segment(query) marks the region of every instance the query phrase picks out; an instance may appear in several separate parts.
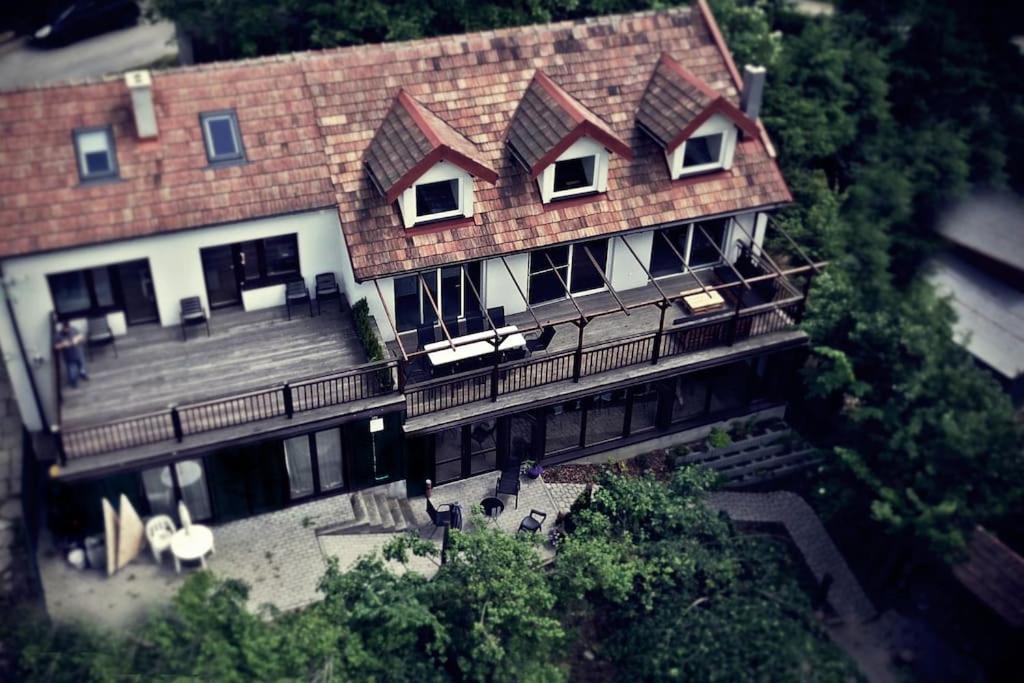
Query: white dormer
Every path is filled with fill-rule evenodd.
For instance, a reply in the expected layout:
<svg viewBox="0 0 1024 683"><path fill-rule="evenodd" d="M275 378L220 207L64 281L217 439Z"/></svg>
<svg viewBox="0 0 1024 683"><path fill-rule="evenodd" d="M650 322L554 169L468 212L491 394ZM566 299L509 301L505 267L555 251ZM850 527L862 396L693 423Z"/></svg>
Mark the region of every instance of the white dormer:
<svg viewBox="0 0 1024 683"><path fill-rule="evenodd" d="M721 169L731 169L737 137L737 127L730 119L720 114L715 114L701 125L684 141L675 148L665 152L672 178L676 179L690 175Z"/></svg>
<svg viewBox="0 0 1024 683"><path fill-rule="evenodd" d="M609 152L604 146L588 137L582 137L576 141L540 173L537 180L543 202L575 196L607 191Z"/></svg>
<svg viewBox="0 0 1024 683"><path fill-rule="evenodd" d="M405 189L397 199L405 228L411 228L420 224L441 220L463 217L472 217L474 201L473 177L463 169L451 163L442 160L437 163Z"/></svg>

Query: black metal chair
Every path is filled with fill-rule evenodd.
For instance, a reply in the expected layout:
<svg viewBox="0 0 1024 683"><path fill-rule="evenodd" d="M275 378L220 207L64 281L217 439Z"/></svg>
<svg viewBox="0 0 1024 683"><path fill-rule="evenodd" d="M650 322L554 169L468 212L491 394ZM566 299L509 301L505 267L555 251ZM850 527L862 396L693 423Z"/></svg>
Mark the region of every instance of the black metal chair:
<svg viewBox="0 0 1024 683"><path fill-rule="evenodd" d="M457 317L453 318L445 318L443 322L446 329L451 337L455 337L460 336L459 325L459 321Z"/></svg>
<svg viewBox="0 0 1024 683"><path fill-rule="evenodd" d="M505 314L503 306L486 309L488 314L496 327L500 328L505 326Z"/></svg>
<svg viewBox="0 0 1024 683"><path fill-rule="evenodd" d="M546 350L556 333L556 328L553 326L545 326L538 338L527 341L527 350L532 353L538 351Z"/></svg>
<svg viewBox="0 0 1024 683"><path fill-rule="evenodd" d="M518 509L518 499L521 487L521 482L519 468L503 470L499 476L496 484L495 495L515 495L515 509Z"/></svg>
<svg viewBox="0 0 1024 683"><path fill-rule="evenodd" d="M87 349L91 358L91 348L96 346L111 345L114 351L115 357L118 357L115 338L110 328L107 320L105 316L89 318L87 322Z"/></svg>
<svg viewBox="0 0 1024 683"><path fill-rule="evenodd" d="M451 529L461 529L463 521L462 511L459 503L455 503L443 504L438 507L434 506L430 498L426 498L426 508L428 516L435 527L431 534L431 538L441 527L448 527Z"/></svg>
<svg viewBox="0 0 1024 683"><path fill-rule="evenodd" d="M531 533L535 533L541 530L543 524L546 519L547 513L532 508L529 516L523 518L518 530L520 532L526 531Z"/></svg>
<svg viewBox="0 0 1024 683"><path fill-rule="evenodd" d="M189 297L180 300L181 318L181 323L183 340L187 340L187 327L201 324L205 325L208 338L210 335L210 330L207 313L203 307L199 297Z"/></svg>
<svg viewBox="0 0 1024 683"><path fill-rule="evenodd" d="M431 324L429 325L422 325L417 328L417 334L418 346L421 348L436 341L435 330L434 326Z"/></svg>
<svg viewBox="0 0 1024 683"><path fill-rule="evenodd" d="M296 280L286 283L286 304L288 319L291 320L291 310L293 305L297 305L304 301L308 303L310 316L313 317L313 312L312 301L308 289L303 280Z"/></svg>
<svg viewBox="0 0 1024 683"><path fill-rule="evenodd" d="M320 273L316 275L316 283L315 288L317 307L317 314L321 314L321 303L322 299L331 298L337 298L339 302L339 311L344 310L344 301L341 295L341 291L334 273Z"/></svg>
<svg viewBox="0 0 1024 683"><path fill-rule="evenodd" d="M478 311L467 314L465 318L465 331L467 335L475 333L483 332L484 328L484 322L482 314Z"/></svg>

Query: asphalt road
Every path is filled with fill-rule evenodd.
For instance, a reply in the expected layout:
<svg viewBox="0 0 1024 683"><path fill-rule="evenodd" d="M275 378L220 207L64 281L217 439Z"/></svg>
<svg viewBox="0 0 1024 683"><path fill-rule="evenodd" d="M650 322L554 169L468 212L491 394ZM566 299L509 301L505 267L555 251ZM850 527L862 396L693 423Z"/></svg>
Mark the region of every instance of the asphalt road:
<svg viewBox="0 0 1024 683"><path fill-rule="evenodd" d="M153 24L141 23L134 27L109 32L57 48L41 48L28 44L27 38L18 38L0 46L0 89L8 90L29 85L104 75L150 64L162 58L177 55L173 23L165 21Z"/></svg>

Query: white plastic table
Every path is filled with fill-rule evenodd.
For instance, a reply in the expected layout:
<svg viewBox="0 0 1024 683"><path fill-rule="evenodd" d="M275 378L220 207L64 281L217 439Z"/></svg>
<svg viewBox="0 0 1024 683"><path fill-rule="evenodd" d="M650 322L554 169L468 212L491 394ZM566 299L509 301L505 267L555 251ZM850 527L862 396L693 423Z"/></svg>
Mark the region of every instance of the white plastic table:
<svg viewBox="0 0 1024 683"><path fill-rule="evenodd" d="M428 352L428 358L432 366L436 367L446 365L458 361L483 356L494 351L494 347L491 341L497 335L504 337L499 346L499 351L505 351L525 347L527 343L524 335L517 332L518 328L514 326L508 326L498 329L496 333L492 330L456 337L452 340L456 345L454 350L447 341L435 342L424 346L424 350Z"/></svg>
<svg viewBox="0 0 1024 683"><path fill-rule="evenodd" d="M199 561L202 567L206 568L205 555L214 553L214 544L212 531L208 527L196 524L192 524L189 529L178 529L171 538L170 548L175 562L176 573L181 573L181 561Z"/></svg>

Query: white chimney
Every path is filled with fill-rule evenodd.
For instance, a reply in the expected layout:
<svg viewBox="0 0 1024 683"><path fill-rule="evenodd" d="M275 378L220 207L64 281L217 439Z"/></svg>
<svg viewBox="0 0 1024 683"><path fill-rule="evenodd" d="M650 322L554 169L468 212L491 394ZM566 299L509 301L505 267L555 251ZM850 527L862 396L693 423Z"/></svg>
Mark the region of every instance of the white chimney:
<svg viewBox="0 0 1024 683"><path fill-rule="evenodd" d="M762 66L745 65L743 76L743 90L741 96L741 108L750 119L757 120L761 109L766 73L766 69Z"/></svg>
<svg viewBox="0 0 1024 683"><path fill-rule="evenodd" d="M153 138L158 135L158 130L152 93L152 82L150 72L146 70L137 70L125 73L125 81L130 91L135 124L138 137L142 139Z"/></svg>

